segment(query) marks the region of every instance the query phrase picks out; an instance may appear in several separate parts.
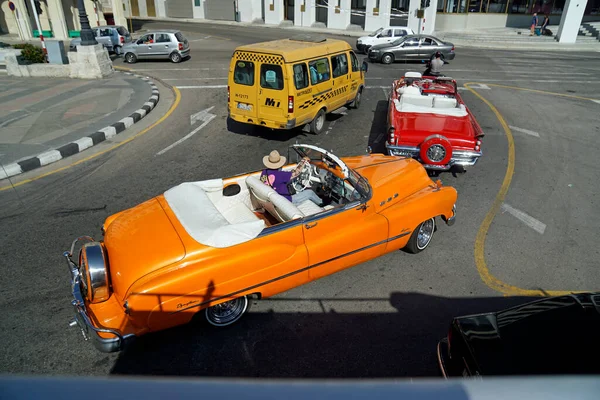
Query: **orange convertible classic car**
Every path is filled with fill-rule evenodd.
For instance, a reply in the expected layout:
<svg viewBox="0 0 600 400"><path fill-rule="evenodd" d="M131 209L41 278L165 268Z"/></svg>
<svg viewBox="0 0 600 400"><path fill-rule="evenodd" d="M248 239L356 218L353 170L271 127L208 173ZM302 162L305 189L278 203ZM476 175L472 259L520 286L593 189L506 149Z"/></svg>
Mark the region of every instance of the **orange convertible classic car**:
<svg viewBox="0 0 600 400"><path fill-rule="evenodd" d="M229 178L183 183L139 205L108 217L102 228L103 240L97 241L87 236L77 238L64 254L70 269L75 318L70 325L80 327L84 337L92 340L98 349L105 352L118 351L130 340L141 335L190 322L195 315L214 326L226 326L238 320L248 309L250 296L268 297L387 253L403 248L412 253L424 250L429 244L436 229L436 218L452 225L455 217L456 189L432 181L421 164L410 158L371 154L341 159L319 147L296 144L291 150L307 160L293 183L297 191L312 189L324 201L320 206L309 200L295 205L262 182L259 171ZM282 168L288 172L299 164L289 164Z"/></svg>

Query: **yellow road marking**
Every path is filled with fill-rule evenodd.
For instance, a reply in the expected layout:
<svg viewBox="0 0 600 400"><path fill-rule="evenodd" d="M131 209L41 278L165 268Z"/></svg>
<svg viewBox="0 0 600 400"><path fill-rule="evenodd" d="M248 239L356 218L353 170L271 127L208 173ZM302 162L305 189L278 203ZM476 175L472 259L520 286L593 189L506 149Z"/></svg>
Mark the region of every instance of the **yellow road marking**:
<svg viewBox="0 0 600 400"><path fill-rule="evenodd" d="M175 101L165 115L163 116L157 121L148 127L144 129L135 135L121 142L116 144L112 147L83 159L60 168L32 178L27 179L9 186L0 187L0 191L6 190L26 184L65 170L95 158L119 147L141 136L157 126L167 119L174 111L178 107L181 98L181 94L178 88L174 87L173 88L175 95Z"/></svg>
<svg viewBox="0 0 600 400"><path fill-rule="evenodd" d="M561 291L537 289L524 289L504 282L493 275L488 268L485 259L485 241L491 224L498 212L505 198L510 186L514 172L515 158L515 153L514 142L511 130L503 117L493 104L486 99L468 85L479 84L475 82L469 82L464 85L467 89L485 103L492 111L502 126L506 135L508 143L508 160L506 173L500 189L491 207L483 221L476 236L474 254L477 269L482 280L489 287L506 295L535 296L558 296L567 294L581 292L579 291ZM498 85L493 85L509 88L514 88L508 86ZM564 95L568 98L573 96ZM543 92L549 94L553 94L550 92Z"/></svg>

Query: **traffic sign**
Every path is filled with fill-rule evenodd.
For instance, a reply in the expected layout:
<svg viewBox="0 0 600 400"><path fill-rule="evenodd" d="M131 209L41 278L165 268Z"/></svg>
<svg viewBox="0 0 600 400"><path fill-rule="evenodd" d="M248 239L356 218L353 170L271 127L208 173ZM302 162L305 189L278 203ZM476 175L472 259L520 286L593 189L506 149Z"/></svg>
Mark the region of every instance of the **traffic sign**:
<svg viewBox="0 0 600 400"><path fill-rule="evenodd" d="M9 6L10 10L14 12L16 7L15 8L15 4L13 2L9 1Z"/></svg>

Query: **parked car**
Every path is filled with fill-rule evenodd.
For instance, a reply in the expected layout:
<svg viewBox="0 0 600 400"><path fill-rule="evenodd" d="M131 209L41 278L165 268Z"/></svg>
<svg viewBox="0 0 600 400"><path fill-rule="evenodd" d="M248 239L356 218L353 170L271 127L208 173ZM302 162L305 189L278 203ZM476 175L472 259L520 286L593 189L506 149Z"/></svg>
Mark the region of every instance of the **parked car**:
<svg viewBox="0 0 600 400"><path fill-rule="evenodd" d="M367 36L362 36L357 39L356 47L358 51L367 54L370 47L374 45L383 44L388 44L405 36L414 34L413 29L406 27L395 26L393 27L381 28Z"/></svg>
<svg viewBox="0 0 600 400"><path fill-rule="evenodd" d="M429 170L457 170L464 171L464 167L473 166L482 155L481 146L484 133L458 92L456 81L449 77L422 76L417 72L407 72L402 78L393 82L389 98L386 148L389 154L414 158L420 162Z"/></svg>
<svg viewBox="0 0 600 400"><path fill-rule="evenodd" d="M371 154L341 159L327 151L312 145L294 144L290 149L299 158L308 157L293 185L297 193L311 188L324 202L320 205L308 200L296 205L276 192L260 179L261 170L228 178L182 183L141 204L108 217L102 226L103 240L98 241L86 236L75 239L70 250L63 253L68 263L76 318L71 325L80 327L85 338L91 338L98 349L105 352L119 351L124 343L141 335L187 323L196 315L210 326L223 327L238 321L249 307L251 297L266 298L399 249L415 254L428 248L436 229L436 219L452 225L455 219L456 189L431 180L421 165L413 160L379 154ZM298 164L292 163L282 168L288 171L295 169Z"/></svg>
<svg viewBox="0 0 600 400"><path fill-rule="evenodd" d="M600 340L600 292L596 292L544 298L501 311L457 317L451 322L447 337L438 342L437 354L439 366L444 377L474 377L508 375L560 375L575 374L579 375L600 374Z"/></svg>
<svg viewBox="0 0 600 400"><path fill-rule="evenodd" d="M124 60L129 63L134 63L141 59L169 59L176 64L190 55L190 47L187 38L178 30L157 30L143 35L140 38L129 43L123 47Z"/></svg>
<svg viewBox="0 0 600 400"><path fill-rule="evenodd" d="M93 27L92 30L98 43L103 45L109 52L113 52L118 55L122 54L122 47L131 41L131 36L129 32L125 27L117 25L112 25L106 26ZM81 38L74 38L70 43L70 51L77 51L76 45L81 44Z"/></svg>
<svg viewBox="0 0 600 400"><path fill-rule="evenodd" d="M441 52L443 61L453 60L455 57L455 47L453 43L449 42L445 42L435 37L428 35L408 35L390 43L374 45L369 49L368 57L371 61L380 62L384 64L390 64L396 61L413 61L429 60L437 51Z"/></svg>

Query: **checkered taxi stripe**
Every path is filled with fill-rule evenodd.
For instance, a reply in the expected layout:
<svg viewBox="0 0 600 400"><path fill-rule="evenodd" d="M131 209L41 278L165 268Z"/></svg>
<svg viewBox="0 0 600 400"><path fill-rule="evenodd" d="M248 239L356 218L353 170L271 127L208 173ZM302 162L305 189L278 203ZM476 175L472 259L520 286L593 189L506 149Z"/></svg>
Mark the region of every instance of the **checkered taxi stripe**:
<svg viewBox="0 0 600 400"><path fill-rule="evenodd" d="M315 105L316 104L321 103L327 100L335 97L343 93L347 92L348 88L348 85L337 89L326 93L316 97L311 100L306 101L298 107L301 109L305 109Z"/></svg>
<svg viewBox="0 0 600 400"><path fill-rule="evenodd" d="M237 51L234 55L236 60L257 62L258 63L264 63L268 64L283 65L284 61L282 57L273 55L256 53L248 52L243 52Z"/></svg>

